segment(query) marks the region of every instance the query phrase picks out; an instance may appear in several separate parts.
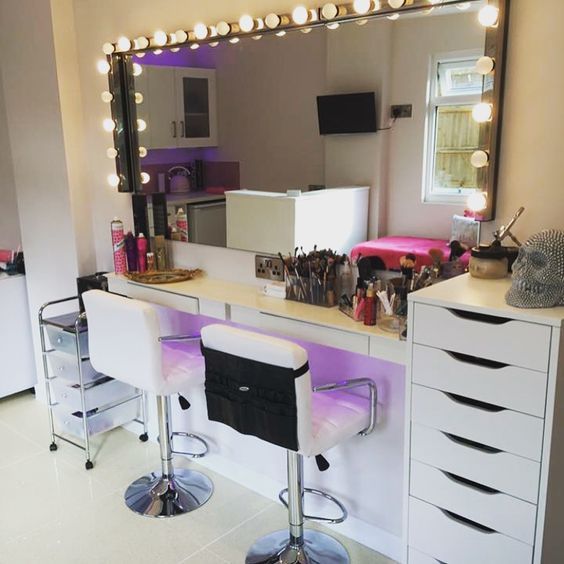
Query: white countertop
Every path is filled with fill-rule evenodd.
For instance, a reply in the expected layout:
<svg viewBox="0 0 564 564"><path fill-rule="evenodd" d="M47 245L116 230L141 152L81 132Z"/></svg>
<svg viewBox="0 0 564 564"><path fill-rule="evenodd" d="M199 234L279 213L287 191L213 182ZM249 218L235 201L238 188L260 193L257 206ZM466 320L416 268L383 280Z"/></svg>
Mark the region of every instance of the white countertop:
<svg viewBox="0 0 564 564"><path fill-rule="evenodd" d="M516 308L505 303L505 295L511 285L511 278L492 280L477 279L466 274L409 294L409 300L414 302L505 317L512 319L552 326L561 327L564 323L564 307L537 309Z"/></svg>

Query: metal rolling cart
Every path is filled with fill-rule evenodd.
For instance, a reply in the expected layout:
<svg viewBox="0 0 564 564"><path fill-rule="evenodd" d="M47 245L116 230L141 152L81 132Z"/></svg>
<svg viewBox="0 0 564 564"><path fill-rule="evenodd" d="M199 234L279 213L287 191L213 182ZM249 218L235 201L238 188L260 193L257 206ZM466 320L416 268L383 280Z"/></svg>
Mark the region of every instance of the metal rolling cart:
<svg viewBox="0 0 564 564"><path fill-rule="evenodd" d="M96 372L89 361L86 314L77 312L46 318L47 310L53 306L77 300L78 295L45 303L40 309L38 314L46 392L49 411L49 421L51 437L50 451L56 451L58 447L56 439L69 443L85 451L85 467L88 471L94 467L91 456L91 437L105 432L129 422L135 421L143 424L143 432L138 438L143 442L147 441L146 404L144 393L129 385ZM142 420L138 420L139 412L139 403L141 403ZM56 431L56 427L62 427L65 434ZM82 444L69 436L82 440ZM51 345L47 349L47 337Z"/></svg>

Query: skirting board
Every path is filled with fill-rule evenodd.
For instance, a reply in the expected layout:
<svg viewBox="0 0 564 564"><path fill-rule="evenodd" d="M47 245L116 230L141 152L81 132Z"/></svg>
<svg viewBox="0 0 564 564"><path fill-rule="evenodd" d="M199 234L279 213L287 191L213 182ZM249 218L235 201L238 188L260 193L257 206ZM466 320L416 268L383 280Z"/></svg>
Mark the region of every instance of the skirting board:
<svg viewBox="0 0 564 564"><path fill-rule="evenodd" d="M194 462L219 474L273 501L278 501L278 492L287 486L262 474L251 471L247 468L217 454L209 454L204 458L194 460ZM401 538L349 515L345 522L337 525L329 525L330 528L347 537L398 562L402 561L403 555L402 542ZM142 427L139 423L133 422L124 426L125 429L137 435L142 431Z"/></svg>

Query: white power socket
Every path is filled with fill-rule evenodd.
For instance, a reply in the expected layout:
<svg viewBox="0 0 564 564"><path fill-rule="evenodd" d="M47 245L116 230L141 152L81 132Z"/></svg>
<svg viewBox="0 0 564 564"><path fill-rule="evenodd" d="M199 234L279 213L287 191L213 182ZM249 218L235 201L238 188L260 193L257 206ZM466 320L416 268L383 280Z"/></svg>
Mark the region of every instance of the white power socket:
<svg viewBox="0 0 564 564"><path fill-rule="evenodd" d="M278 257L255 255L255 273L256 277L275 281L284 281L284 269L282 260Z"/></svg>

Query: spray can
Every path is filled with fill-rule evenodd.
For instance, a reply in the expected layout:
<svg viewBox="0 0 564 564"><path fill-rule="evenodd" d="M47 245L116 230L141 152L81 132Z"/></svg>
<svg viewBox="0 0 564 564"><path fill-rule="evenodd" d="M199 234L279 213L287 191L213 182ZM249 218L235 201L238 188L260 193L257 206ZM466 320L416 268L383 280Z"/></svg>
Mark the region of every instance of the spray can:
<svg viewBox="0 0 564 564"><path fill-rule="evenodd" d="M111 231L113 248L114 268L116 274L124 274L127 270L125 247L125 243L123 222L116 217L111 223Z"/></svg>
<svg viewBox="0 0 564 564"><path fill-rule="evenodd" d="M187 242L188 240L188 221L187 216L183 208L179 207L177 211L176 218L176 225L177 229L180 234L180 240Z"/></svg>
<svg viewBox="0 0 564 564"><path fill-rule="evenodd" d="M140 233L137 239L137 246L138 260L137 260L139 272L144 273L147 269L147 259L146 259L148 243L143 233Z"/></svg>

